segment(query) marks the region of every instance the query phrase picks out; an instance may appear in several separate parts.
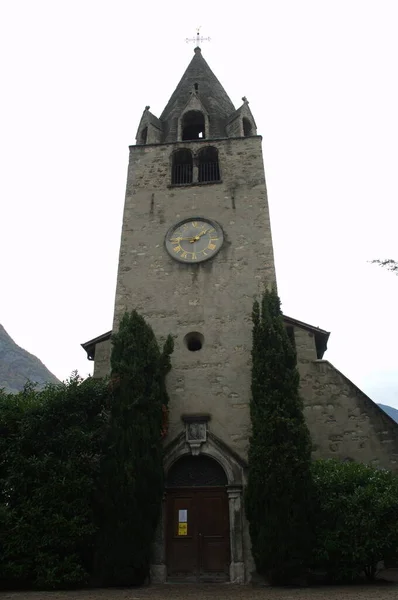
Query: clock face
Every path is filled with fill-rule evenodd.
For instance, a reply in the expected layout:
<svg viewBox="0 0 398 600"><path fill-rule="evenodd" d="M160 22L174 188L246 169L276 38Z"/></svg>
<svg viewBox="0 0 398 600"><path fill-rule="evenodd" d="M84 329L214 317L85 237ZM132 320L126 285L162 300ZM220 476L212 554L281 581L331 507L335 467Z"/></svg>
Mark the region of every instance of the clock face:
<svg viewBox="0 0 398 600"><path fill-rule="evenodd" d="M211 258L220 250L224 238L221 226L216 222L208 219L197 217L193 217L184 220L171 227L166 235L165 244L168 253L175 259L181 262L190 263L195 263L202 262Z"/></svg>

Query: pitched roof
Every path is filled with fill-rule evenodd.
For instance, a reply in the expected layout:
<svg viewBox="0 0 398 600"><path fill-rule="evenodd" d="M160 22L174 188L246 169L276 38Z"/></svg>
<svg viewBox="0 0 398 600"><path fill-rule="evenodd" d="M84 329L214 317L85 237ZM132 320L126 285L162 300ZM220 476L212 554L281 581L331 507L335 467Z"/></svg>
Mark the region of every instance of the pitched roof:
<svg viewBox="0 0 398 600"><path fill-rule="evenodd" d="M143 112L137 131L136 137L138 137L139 133L144 127L148 125L152 125L161 131L162 131L162 124L160 120L154 115L149 111L149 107L147 106Z"/></svg>
<svg viewBox="0 0 398 600"><path fill-rule="evenodd" d="M162 130L162 124L160 120L152 113L148 110L148 122L160 130Z"/></svg>
<svg viewBox="0 0 398 600"><path fill-rule="evenodd" d="M230 115L226 123L230 123L237 118L243 115L244 116L249 116L252 120L255 127L256 127L256 124L252 113L250 109L249 104L246 100L235 112Z"/></svg>
<svg viewBox="0 0 398 600"><path fill-rule="evenodd" d="M227 118L235 109L233 104L219 81L211 70L201 53L201 49L196 47L194 56L167 104L160 117L160 121L166 121L181 114L190 97L190 93L194 87L194 84L198 84L198 93L210 116L213 114L219 118Z"/></svg>
<svg viewBox="0 0 398 600"><path fill-rule="evenodd" d="M111 330L86 342L81 344L81 345L86 352L88 360L95 360L95 354L96 344L106 341L110 339L112 334L112 330Z"/></svg>
<svg viewBox="0 0 398 600"><path fill-rule="evenodd" d="M284 320L286 325L294 325L298 327L306 330L313 334L315 339L317 355L317 359L322 359L324 354L327 349L327 344L330 334L331 333L322 329L300 321L296 319L283 315Z"/></svg>

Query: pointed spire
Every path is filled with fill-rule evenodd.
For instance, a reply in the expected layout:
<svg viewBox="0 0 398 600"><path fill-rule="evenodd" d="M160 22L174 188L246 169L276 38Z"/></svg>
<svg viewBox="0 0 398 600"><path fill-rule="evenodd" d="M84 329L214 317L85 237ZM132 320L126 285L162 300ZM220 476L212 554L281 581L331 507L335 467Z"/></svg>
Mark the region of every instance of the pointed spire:
<svg viewBox="0 0 398 600"><path fill-rule="evenodd" d="M212 71L202 55L201 47L197 46L194 50L194 55L184 74L173 93L162 114L160 120L167 123L166 129L169 133L165 141L173 141L171 132L175 131L175 122L180 116L188 102L194 89L198 97L207 111L211 125L210 137L223 137L225 134L225 123L227 118L235 111L235 107L217 78Z"/></svg>

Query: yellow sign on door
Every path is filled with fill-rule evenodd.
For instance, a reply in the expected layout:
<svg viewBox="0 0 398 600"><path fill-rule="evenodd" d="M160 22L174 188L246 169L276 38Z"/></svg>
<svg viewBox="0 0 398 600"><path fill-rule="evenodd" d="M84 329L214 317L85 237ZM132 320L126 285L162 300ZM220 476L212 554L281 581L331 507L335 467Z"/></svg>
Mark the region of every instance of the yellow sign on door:
<svg viewBox="0 0 398 600"><path fill-rule="evenodd" d="M187 523L181 522L178 525L178 535L181 536L186 536L187 534Z"/></svg>

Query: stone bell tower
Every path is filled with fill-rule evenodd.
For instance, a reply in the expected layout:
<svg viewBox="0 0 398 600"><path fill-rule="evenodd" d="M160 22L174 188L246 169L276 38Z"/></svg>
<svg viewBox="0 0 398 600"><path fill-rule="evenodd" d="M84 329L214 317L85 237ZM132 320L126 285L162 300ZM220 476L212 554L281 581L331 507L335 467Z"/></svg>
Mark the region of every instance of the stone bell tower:
<svg viewBox="0 0 398 600"><path fill-rule="evenodd" d="M167 383L170 398L169 430L165 440L166 502L155 548L152 572L153 580L184 577L199 580L226 580L241 582L247 578L250 547L242 500L250 422L251 311L254 297L276 281L261 143L247 98L237 110L197 47L192 60L159 118L145 108L137 131L136 144L131 146L121 240L113 329L117 329L123 311L135 309L148 320L160 342L170 333L176 342ZM95 359L94 377L109 373L110 336L109 332L83 345L90 359Z"/></svg>
<svg viewBox="0 0 398 600"><path fill-rule="evenodd" d="M204 413L211 415L211 431L242 456L246 453L249 418L251 332L251 310L254 296L275 281L272 241L260 137L247 100L237 110L197 47L193 58L160 117L155 117L146 106L139 125L135 145L131 146L120 253L113 329L125 310L135 309L148 320L159 338L172 334L175 338L175 351L172 357L173 369L169 376L170 414L169 441L179 434L182 426L181 414Z"/></svg>
<svg viewBox="0 0 398 600"><path fill-rule="evenodd" d="M250 420L251 311L254 297L275 282L273 252L260 136L246 98L237 110L197 47L192 60L159 119L146 107L139 124L135 145L131 146L121 241L113 329L117 327L123 311L135 309L147 319L160 341L171 333L176 341L168 383L170 400L169 429L165 444L165 463L167 482L167 500L156 546L152 574L155 580L164 581L167 577L243 581L250 551L242 501ZM95 375L101 375L109 369L109 342L105 334L95 345Z"/></svg>

